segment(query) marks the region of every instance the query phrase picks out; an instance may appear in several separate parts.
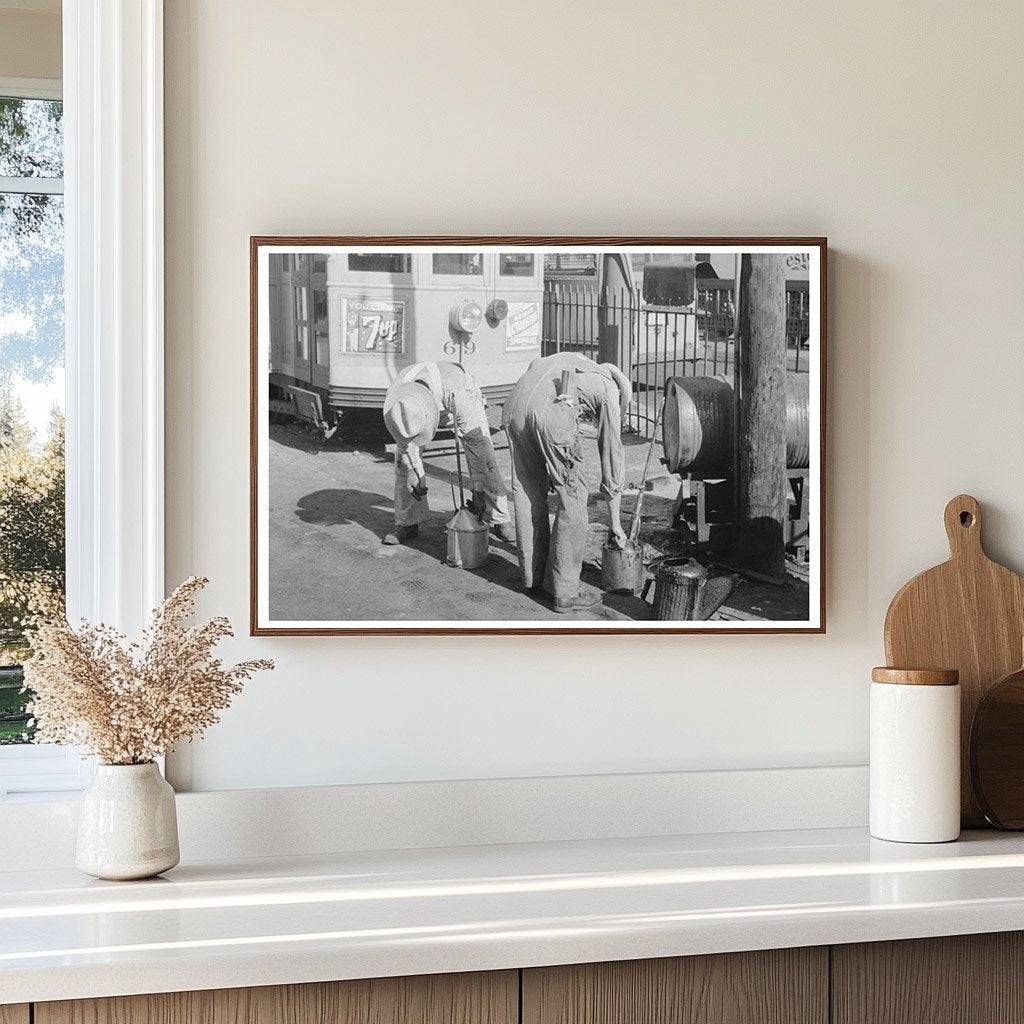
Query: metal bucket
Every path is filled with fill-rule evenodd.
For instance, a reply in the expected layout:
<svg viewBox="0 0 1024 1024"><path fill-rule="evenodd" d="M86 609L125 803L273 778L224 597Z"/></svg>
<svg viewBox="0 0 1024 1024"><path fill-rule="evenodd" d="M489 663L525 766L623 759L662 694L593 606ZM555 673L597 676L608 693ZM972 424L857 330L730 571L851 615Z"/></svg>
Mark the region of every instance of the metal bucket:
<svg viewBox="0 0 1024 1024"><path fill-rule="evenodd" d="M644 545L628 542L624 550L606 544L602 550L601 576L603 589L610 592L627 592L636 595L640 592L644 579Z"/></svg>
<svg viewBox="0 0 1024 1024"><path fill-rule="evenodd" d="M708 577L708 571L694 559L666 559L658 568L655 578L655 597L652 619L664 621L689 621L694 619L700 596Z"/></svg>
<svg viewBox="0 0 1024 1024"><path fill-rule="evenodd" d="M489 551L488 534L490 529L466 508L459 510L447 524L447 555L446 560L449 565L466 569L476 569L486 562Z"/></svg>

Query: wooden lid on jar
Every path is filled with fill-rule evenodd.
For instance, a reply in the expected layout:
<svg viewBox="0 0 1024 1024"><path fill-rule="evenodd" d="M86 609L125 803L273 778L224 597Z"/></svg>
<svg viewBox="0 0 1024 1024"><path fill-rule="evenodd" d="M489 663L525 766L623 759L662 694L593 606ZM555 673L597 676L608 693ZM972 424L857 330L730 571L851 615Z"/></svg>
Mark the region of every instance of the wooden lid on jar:
<svg viewBox="0 0 1024 1024"><path fill-rule="evenodd" d="M955 669L921 668L909 669L886 667L876 667L872 669L871 678L874 683L942 686L957 685L959 681L959 671Z"/></svg>

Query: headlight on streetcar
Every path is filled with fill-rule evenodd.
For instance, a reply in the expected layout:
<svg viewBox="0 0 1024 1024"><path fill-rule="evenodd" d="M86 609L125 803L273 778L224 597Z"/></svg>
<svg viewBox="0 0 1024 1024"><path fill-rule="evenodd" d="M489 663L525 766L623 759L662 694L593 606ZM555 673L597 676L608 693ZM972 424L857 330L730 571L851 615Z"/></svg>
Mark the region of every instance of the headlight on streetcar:
<svg viewBox="0 0 1024 1024"><path fill-rule="evenodd" d="M508 315L508 304L505 300L496 298L489 303L485 315L489 326L493 328L498 326Z"/></svg>
<svg viewBox="0 0 1024 1024"><path fill-rule="evenodd" d="M473 333L480 325L483 319L483 310L478 302L471 300L462 300L451 307L449 318L450 324L453 329L468 334Z"/></svg>

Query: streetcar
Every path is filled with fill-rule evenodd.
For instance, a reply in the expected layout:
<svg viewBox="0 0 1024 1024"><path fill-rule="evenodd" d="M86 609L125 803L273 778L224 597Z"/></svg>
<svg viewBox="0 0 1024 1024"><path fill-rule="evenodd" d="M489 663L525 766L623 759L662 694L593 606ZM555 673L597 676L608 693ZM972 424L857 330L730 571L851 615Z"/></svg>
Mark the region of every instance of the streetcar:
<svg viewBox="0 0 1024 1024"><path fill-rule="evenodd" d="M269 258L270 376L272 410L291 412L329 437L346 409L383 407L387 387L404 368L419 362L451 361L460 363L472 374L490 404L502 406L516 381L541 351L544 260L538 253L462 252L436 250L425 252L383 252L273 253Z"/></svg>

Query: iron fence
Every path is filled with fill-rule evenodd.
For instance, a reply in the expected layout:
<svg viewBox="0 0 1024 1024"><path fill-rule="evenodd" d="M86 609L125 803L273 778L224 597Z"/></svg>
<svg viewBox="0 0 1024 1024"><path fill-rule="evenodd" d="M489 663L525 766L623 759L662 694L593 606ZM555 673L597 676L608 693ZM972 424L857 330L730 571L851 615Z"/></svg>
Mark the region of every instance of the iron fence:
<svg viewBox="0 0 1024 1024"><path fill-rule="evenodd" d="M599 361L615 362L629 371L636 398L627 416L626 427L649 436L653 428L659 396L667 380L675 376L732 376L736 357L734 282L726 279L698 280L696 302L688 307L651 306L625 292L603 298L593 283L549 282L544 291L543 346L544 355L565 351L577 352ZM809 296L807 281L787 281L786 304L787 368L792 372L808 372Z"/></svg>

